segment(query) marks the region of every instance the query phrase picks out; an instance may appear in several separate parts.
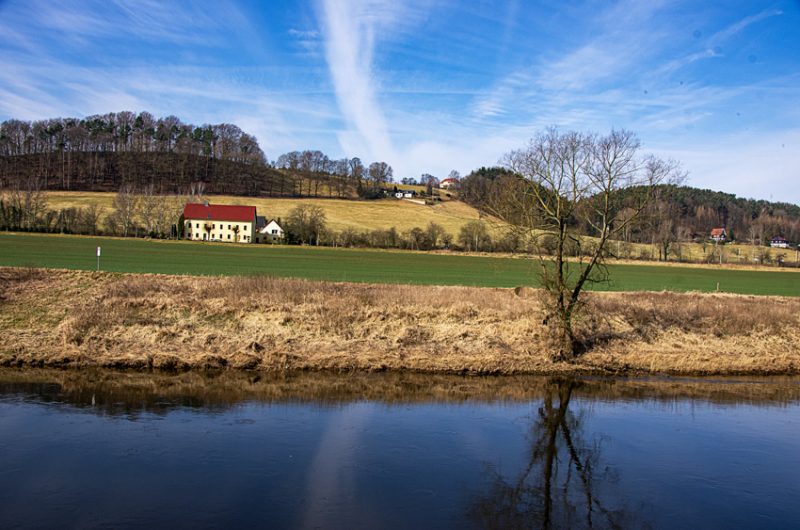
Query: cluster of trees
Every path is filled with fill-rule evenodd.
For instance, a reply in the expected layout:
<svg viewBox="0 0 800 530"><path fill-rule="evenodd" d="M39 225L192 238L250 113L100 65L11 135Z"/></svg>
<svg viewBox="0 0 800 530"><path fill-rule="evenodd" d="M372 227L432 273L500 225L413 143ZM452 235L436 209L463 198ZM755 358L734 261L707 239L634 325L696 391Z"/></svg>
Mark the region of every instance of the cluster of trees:
<svg viewBox="0 0 800 530"><path fill-rule="evenodd" d="M660 260L680 258L681 242L706 241L712 228L726 228L730 237L755 244L768 245L771 237L780 235L794 242L800 242L800 205L739 198L732 194L694 188L677 184L659 184L652 189L653 199L641 213L635 207L621 207L617 224L623 227L617 236L622 243L643 243L653 245ZM482 167L472 172L460 182L460 199L483 211L489 211L492 203L499 197L516 192L521 177L508 167ZM613 192L611 199L617 204L623 205L646 191L633 185ZM569 220L583 235L598 236L597 232L589 222L576 217Z"/></svg>
<svg viewBox="0 0 800 530"><path fill-rule="evenodd" d="M184 205L191 197L186 195L159 195L152 185L138 190L126 184L115 196L112 203L112 210L107 216L104 208L94 204L82 207L70 207L58 209L49 208L46 195L39 187L33 185L26 188L16 188L0 192L0 230L6 230L95 235L102 234L123 236L175 237L179 236L179 222Z"/></svg>
<svg viewBox="0 0 800 530"><path fill-rule="evenodd" d="M393 180L393 168L385 162L373 162L366 167L359 157L338 159L331 159L320 150L305 150L281 154L274 163L274 167L288 174L297 187L293 191L293 195L298 196L322 196L345 198L351 197L355 194L363 198L382 198L382 190L385 185Z"/></svg>
<svg viewBox="0 0 800 530"><path fill-rule="evenodd" d="M0 124L0 188L24 187L31 180L38 180L43 190L115 191L126 185L141 189L152 185L158 193L176 193L197 182L204 183L208 192L218 194L284 196L377 197L381 186L393 179L393 169L383 161L365 165L358 158L333 160L317 150L296 151L282 155L272 164L254 138L233 124L195 125L184 123L175 116L157 118L147 112L136 113L124 111L82 118L58 118L34 121L8 120Z"/></svg>
<svg viewBox="0 0 800 530"><path fill-rule="evenodd" d="M183 212L184 205L192 199L192 195L163 195L157 193L152 185L139 190L126 185L116 195L112 203L113 212L107 216L104 225L105 233L126 237L131 236L143 236L159 238L178 237L181 232L180 219ZM200 199L198 194L194 199Z"/></svg>
<svg viewBox="0 0 800 530"><path fill-rule="evenodd" d="M8 120L0 124L0 186L6 188L35 178L40 180L43 189L102 191L118 190L122 185L146 186L153 185L161 192L174 192L196 181L205 181L219 192L255 193L264 186L277 183L281 176L269 171L265 156L254 137L232 124L224 124L196 126L183 123L174 116L156 118L148 112L138 113L124 111L83 118L60 118L34 121Z"/></svg>
<svg viewBox="0 0 800 530"><path fill-rule="evenodd" d="M135 113L128 111L81 118L58 118L34 121L8 120L0 124L0 156L11 156L84 152L134 152L139 153L168 152L207 156L220 159L251 164L262 164L267 161L254 136L244 133L237 125L225 124L196 126L182 123L176 116L157 118L147 112Z"/></svg>

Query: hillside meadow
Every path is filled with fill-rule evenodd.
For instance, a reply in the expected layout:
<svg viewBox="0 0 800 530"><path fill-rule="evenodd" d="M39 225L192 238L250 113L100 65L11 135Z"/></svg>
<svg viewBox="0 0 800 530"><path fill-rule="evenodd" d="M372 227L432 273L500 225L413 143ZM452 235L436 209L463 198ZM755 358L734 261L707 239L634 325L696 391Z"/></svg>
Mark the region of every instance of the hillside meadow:
<svg viewBox="0 0 800 530"><path fill-rule="evenodd" d="M491 287L536 286L536 261L528 257L511 257L314 247L256 245L36 234L0 233L0 266L94 270L96 266L96 247L102 247L101 270L114 272L170 274L175 275L268 276L344 282ZM622 291L711 291L756 295L800 296L800 273L795 269L746 270L737 268L664 266L652 264L613 263L609 266L610 282L592 285L595 290Z"/></svg>
<svg viewBox="0 0 800 530"><path fill-rule="evenodd" d="M291 210L300 204L311 204L319 207L326 213L328 228L339 232L347 228L359 230L387 229L394 227L399 231L409 230L415 227L425 228L430 221L439 224L455 237L463 225L480 217L477 210L460 201L444 201L430 206L407 200L385 199L371 201L312 198L274 198L227 196L220 195L206 197L212 203L256 206L258 214L270 218L286 218ZM95 204L104 209L101 218L101 227L105 217L113 211L112 203L115 194L99 192L48 192L46 196L49 208L54 209L73 207L83 207Z"/></svg>

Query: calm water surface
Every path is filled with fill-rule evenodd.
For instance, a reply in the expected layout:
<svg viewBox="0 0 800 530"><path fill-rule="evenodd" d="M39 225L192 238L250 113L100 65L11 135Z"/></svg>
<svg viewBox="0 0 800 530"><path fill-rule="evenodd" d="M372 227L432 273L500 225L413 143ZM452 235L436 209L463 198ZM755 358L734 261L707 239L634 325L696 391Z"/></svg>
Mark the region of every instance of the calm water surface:
<svg viewBox="0 0 800 530"><path fill-rule="evenodd" d="M218 376L0 370L0 528L210 528L214 527L321 528L800 528L800 379L618 379L478 378L395 375L297 375L278 377L225 373Z"/></svg>

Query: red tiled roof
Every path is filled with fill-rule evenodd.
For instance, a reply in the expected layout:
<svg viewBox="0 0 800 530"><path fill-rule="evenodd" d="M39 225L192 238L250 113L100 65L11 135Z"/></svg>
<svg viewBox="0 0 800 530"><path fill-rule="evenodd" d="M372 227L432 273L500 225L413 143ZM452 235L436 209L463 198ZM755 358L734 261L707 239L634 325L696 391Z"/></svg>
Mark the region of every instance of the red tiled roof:
<svg viewBox="0 0 800 530"><path fill-rule="evenodd" d="M224 205L217 205L197 203L186 203L183 215L185 219L195 219L225 221L246 222L254 222L256 215L256 207L252 206Z"/></svg>
<svg viewBox="0 0 800 530"><path fill-rule="evenodd" d="M725 233L725 229L723 228L715 228L711 230L711 235L712 237L716 236L720 236L724 234Z"/></svg>

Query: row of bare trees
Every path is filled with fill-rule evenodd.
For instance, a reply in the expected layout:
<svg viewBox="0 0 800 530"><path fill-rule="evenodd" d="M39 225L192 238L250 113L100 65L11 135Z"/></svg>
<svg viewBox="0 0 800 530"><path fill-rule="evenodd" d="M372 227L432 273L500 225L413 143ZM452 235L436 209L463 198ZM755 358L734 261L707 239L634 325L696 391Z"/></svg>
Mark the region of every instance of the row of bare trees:
<svg viewBox="0 0 800 530"><path fill-rule="evenodd" d="M29 186L12 188L0 192L0 230L7 230L98 235L103 234L126 236L173 237L179 236L179 221L184 205L192 195L165 195L157 193L152 185L136 191L131 185L124 186L113 198L111 212L107 214L104 208L95 203L86 206L51 209L48 204L47 195L34 181Z"/></svg>
<svg viewBox="0 0 800 530"><path fill-rule="evenodd" d="M185 204L191 196L183 195L164 195L156 193L154 187L150 186L138 191L130 186L124 186L114 197L112 204L113 211L106 219L105 224L106 232L124 237L141 235L160 238L169 237L179 237L179 222Z"/></svg>
<svg viewBox="0 0 800 530"><path fill-rule="evenodd" d="M385 162L374 162L366 167L359 157L336 159L332 159L319 150L306 150L286 153L279 156L273 165L278 169L283 170L294 177L295 195L339 197L340 198L351 197L355 194L364 198L376 198L382 196L381 189L393 179L393 168Z"/></svg>
<svg viewBox="0 0 800 530"><path fill-rule="evenodd" d="M287 178L270 169L264 154L255 138L231 123L198 126L183 123L173 115L158 119L146 112L136 113L124 111L82 118L58 118L34 121L8 120L0 124L0 188L10 188L36 179L45 190L54 189L92 191L115 191L125 184L141 188L152 185L162 193L174 193L196 180L208 182L215 192L251 195L261 193L265 187L277 187L276 181Z"/></svg>
<svg viewBox="0 0 800 530"><path fill-rule="evenodd" d="M159 193L175 193L196 181L206 181L210 193L301 197L305 196L350 198L356 196L375 198L384 184L392 180L393 170L386 162L375 162L366 166L357 158L334 160L318 150L295 151L281 155L271 164L254 138L235 125L227 123L197 126L184 123L175 116L156 118L151 113L122 111L83 118L58 118L34 121L8 120L0 124L0 188L11 188L36 178L44 189L96 191L115 191L128 184L140 189L153 185Z"/></svg>
<svg viewBox="0 0 800 530"><path fill-rule="evenodd" d="M225 123L199 126L184 123L175 116L156 118L148 112L135 113L128 111L78 118L58 118L32 121L8 120L0 124L0 156L10 156L52 154L67 152L169 152L199 155L251 164L264 164L266 159L255 138L234 125Z"/></svg>
<svg viewBox="0 0 800 530"><path fill-rule="evenodd" d="M286 242L290 243L345 247L376 248L395 248L415 250L459 249L469 251L484 251L499 250L503 240L497 243L493 242L486 223L478 220L469 222L462 227L456 239L440 224L430 221L426 227L415 227L400 232L395 228L367 230L360 231L353 228L346 228L341 231L330 230L327 225L327 217L323 209L316 205L308 204L301 204L291 210L285 220Z"/></svg>

